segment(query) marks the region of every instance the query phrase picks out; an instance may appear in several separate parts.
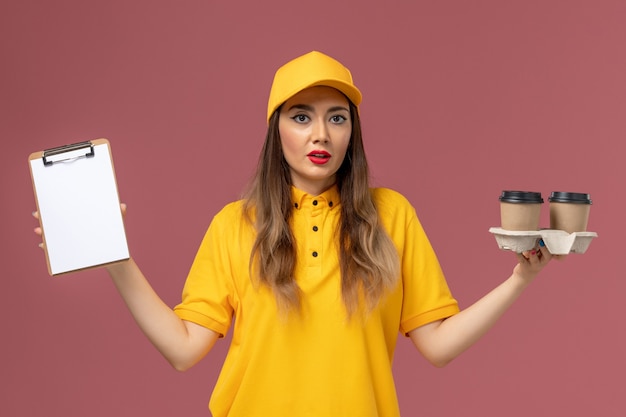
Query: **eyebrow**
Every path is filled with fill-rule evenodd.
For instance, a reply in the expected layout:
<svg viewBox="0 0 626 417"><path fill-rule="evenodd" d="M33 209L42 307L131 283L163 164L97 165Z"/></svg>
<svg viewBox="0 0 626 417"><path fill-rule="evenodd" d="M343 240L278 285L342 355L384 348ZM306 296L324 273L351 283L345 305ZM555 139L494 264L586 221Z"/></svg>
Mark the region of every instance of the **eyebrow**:
<svg viewBox="0 0 626 417"><path fill-rule="evenodd" d="M308 111L314 111L314 107L306 104L294 104L287 110L290 111L294 109L298 109ZM347 108L343 106L333 106L327 110L327 113L329 113L337 111L344 111L349 112L349 108Z"/></svg>

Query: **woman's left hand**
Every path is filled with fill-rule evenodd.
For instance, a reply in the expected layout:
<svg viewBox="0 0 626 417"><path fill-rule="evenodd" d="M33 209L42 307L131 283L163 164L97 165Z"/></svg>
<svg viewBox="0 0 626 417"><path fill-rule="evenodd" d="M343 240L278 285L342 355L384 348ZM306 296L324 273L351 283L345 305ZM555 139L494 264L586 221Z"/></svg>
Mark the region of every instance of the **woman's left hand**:
<svg viewBox="0 0 626 417"><path fill-rule="evenodd" d="M548 250L542 240L540 242L539 247L535 249L516 254L519 262L514 269L513 274L519 276L526 281L530 281L534 279L539 272L549 263L553 256Z"/></svg>

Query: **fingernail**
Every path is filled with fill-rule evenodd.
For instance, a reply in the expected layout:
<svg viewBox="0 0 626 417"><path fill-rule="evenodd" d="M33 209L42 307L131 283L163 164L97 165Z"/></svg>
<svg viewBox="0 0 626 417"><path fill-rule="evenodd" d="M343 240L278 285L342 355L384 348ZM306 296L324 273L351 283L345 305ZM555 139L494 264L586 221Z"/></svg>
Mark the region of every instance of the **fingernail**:
<svg viewBox="0 0 626 417"><path fill-rule="evenodd" d="M544 241L541 239L539 241L539 245L540 247L544 247L545 245Z"/></svg>
<svg viewBox="0 0 626 417"><path fill-rule="evenodd" d="M531 253L531 255L535 255L537 253L536 250L532 250Z"/></svg>

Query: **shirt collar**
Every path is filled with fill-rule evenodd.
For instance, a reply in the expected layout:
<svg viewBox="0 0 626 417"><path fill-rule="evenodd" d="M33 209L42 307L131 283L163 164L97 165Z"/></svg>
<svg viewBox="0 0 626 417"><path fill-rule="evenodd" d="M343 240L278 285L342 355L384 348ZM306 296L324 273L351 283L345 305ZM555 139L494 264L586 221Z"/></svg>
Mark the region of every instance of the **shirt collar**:
<svg viewBox="0 0 626 417"><path fill-rule="evenodd" d="M333 185L333 186L319 195L314 196L292 186L291 189L293 208L299 210L305 207L317 206L319 208L325 206L332 210L340 205L340 194L337 185Z"/></svg>

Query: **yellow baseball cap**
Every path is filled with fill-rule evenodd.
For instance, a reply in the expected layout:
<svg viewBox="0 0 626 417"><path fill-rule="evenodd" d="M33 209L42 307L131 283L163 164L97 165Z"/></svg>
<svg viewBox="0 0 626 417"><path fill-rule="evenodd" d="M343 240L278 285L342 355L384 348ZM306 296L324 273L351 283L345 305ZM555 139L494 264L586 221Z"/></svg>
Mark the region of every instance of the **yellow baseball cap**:
<svg viewBox="0 0 626 417"><path fill-rule="evenodd" d="M354 84L350 71L338 61L318 51L312 51L290 61L278 69L274 77L268 101L267 120L269 120L276 109L294 95L307 88L315 86L327 86L335 88L347 96L352 103L358 106L362 98L362 94Z"/></svg>

